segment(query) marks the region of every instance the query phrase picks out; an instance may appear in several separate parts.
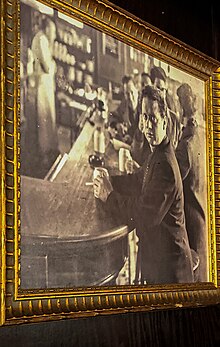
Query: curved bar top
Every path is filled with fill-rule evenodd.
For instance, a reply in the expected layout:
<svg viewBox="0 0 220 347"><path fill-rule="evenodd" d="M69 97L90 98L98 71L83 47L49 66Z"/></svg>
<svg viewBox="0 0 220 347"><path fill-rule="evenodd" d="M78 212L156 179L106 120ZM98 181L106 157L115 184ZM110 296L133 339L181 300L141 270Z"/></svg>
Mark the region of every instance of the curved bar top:
<svg viewBox="0 0 220 347"><path fill-rule="evenodd" d="M85 183L92 183L93 170L90 166L88 160L89 155L93 153L92 140L92 136L94 128L88 123L86 123L76 142L73 146L64 165L52 182L40 179L23 176L21 178L21 212L22 234L49 236L61 238L71 238L77 240L89 238L88 240L95 238L105 237L110 237L117 234L124 233L127 227L122 225L110 213L106 208L104 203L94 197L93 192L93 186ZM111 171L117 170L117 159L116 154L113 149L109 147L106 160Z"/></svg>
<svg viewBox="0 0 220 347"><path fill-rule="evenodd" d="M93 170L90 166L88 160L89 155L93 153L93 145L92 136L95 128L87 122L77 140L73 146L64 165L54 178L52 182L45 180L22 176L21 181L21 287L25 289L39 287L86 286L108 284L115 279L123 266L128 254L128 227L123 225L112 216L103 203L93 196L93 185L86 185L86 182L92 182ZM117 171L117 156L115 151L109 144L105 159L111 172ZM27 272L32 268L31 275ZM39 268L40 261L43 265Z"/></svg>

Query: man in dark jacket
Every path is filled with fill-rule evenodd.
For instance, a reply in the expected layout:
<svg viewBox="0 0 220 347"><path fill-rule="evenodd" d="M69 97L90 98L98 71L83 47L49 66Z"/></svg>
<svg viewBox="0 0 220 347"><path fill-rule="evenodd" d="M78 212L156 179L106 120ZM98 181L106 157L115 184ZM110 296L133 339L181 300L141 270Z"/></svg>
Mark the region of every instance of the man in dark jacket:
<svg viewBox="0 0 220 347"><path fill-rule="evenodd" d="M173 148L168 139L166 134L167 120L165 103L159 92L148 85L142 92L141 111L144 121L144 134L151 148L151 153L139 171L134 174L122 176L111 177L111 181L106 177L97 177L94 181L94 193L96 197L100 199L108 205L110 211L116 216L120 215L123 216L123 222L136 228L139 239L138 259L140 267L140 283L144 284L146 283L155 284L170 283L193 282L192 259L187 235L185 227L184 206L182 182L178 165Z"/></svg>

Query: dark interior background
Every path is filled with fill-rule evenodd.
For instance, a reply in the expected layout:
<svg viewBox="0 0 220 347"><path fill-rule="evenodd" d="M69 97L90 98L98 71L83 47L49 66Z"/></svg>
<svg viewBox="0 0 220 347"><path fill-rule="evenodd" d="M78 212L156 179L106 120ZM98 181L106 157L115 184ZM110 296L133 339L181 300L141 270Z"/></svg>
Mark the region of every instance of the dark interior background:
<svg viewBox="0 0 220 347"><path fill-rule="evenodd" d="M150 312L131 313L107 316L103 316L74 320L67 320L6 327L0 327L0 346L32 347L47 346L55 347L62 346L84 346L123 347L132 346L179 347L216 347L220 346L220 305L213 306ZM220 25L217 1L207 1L203 3L195 1L188 2L184 1L155 0L151 1L145 0L111 0L116 5L121 7L178 39L213 58L220 60Z"/></svg>
<svg viewBox="0 0 220 347"><path fill-rule="evenodd" d="M197 0L192 1L188 0L181 1L169 0L161 0L147 1L141 0L137 1L127 0L112 0L111 2L138 17L151 24L175 38L212 57L215 59L220 60L220 32L219 9L219 3L215 0L201 2Z"/></svg>

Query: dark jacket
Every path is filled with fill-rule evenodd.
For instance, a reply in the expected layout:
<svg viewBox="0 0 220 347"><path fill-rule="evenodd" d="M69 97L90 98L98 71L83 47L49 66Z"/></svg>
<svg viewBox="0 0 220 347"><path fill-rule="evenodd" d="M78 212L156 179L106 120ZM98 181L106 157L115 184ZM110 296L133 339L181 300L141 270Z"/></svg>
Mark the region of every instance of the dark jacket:
<svg viewBox="0 0 220 347"><path fill-rule="evenodd" d="M191 252L185 227L184 206L182 182L177 162L173 148L168 139L165 139L148 158L141 169L135 174L124 176L118 176L112 177L112 182L114 190L109 196L107 200L107 204L113 213L123 215L123 222L128 223L134 223L133 225L136 229L139 240L138 258L140 259L142 283L146 282L151 284L189 282L193 281Z"/></svg>

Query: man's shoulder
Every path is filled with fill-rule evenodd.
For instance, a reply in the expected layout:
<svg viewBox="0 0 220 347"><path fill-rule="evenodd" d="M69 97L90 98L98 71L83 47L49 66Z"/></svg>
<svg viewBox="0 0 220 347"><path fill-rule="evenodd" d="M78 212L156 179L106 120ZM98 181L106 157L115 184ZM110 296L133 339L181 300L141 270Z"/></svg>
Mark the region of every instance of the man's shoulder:
<svg viewBox="0 0 220 347"><path fill-rule="evenodd" d="M159 155L164 156L171 155L175 155L174 148L169 138L167 137L166 137L159 146L158 151L157 151Z"/></svg>

